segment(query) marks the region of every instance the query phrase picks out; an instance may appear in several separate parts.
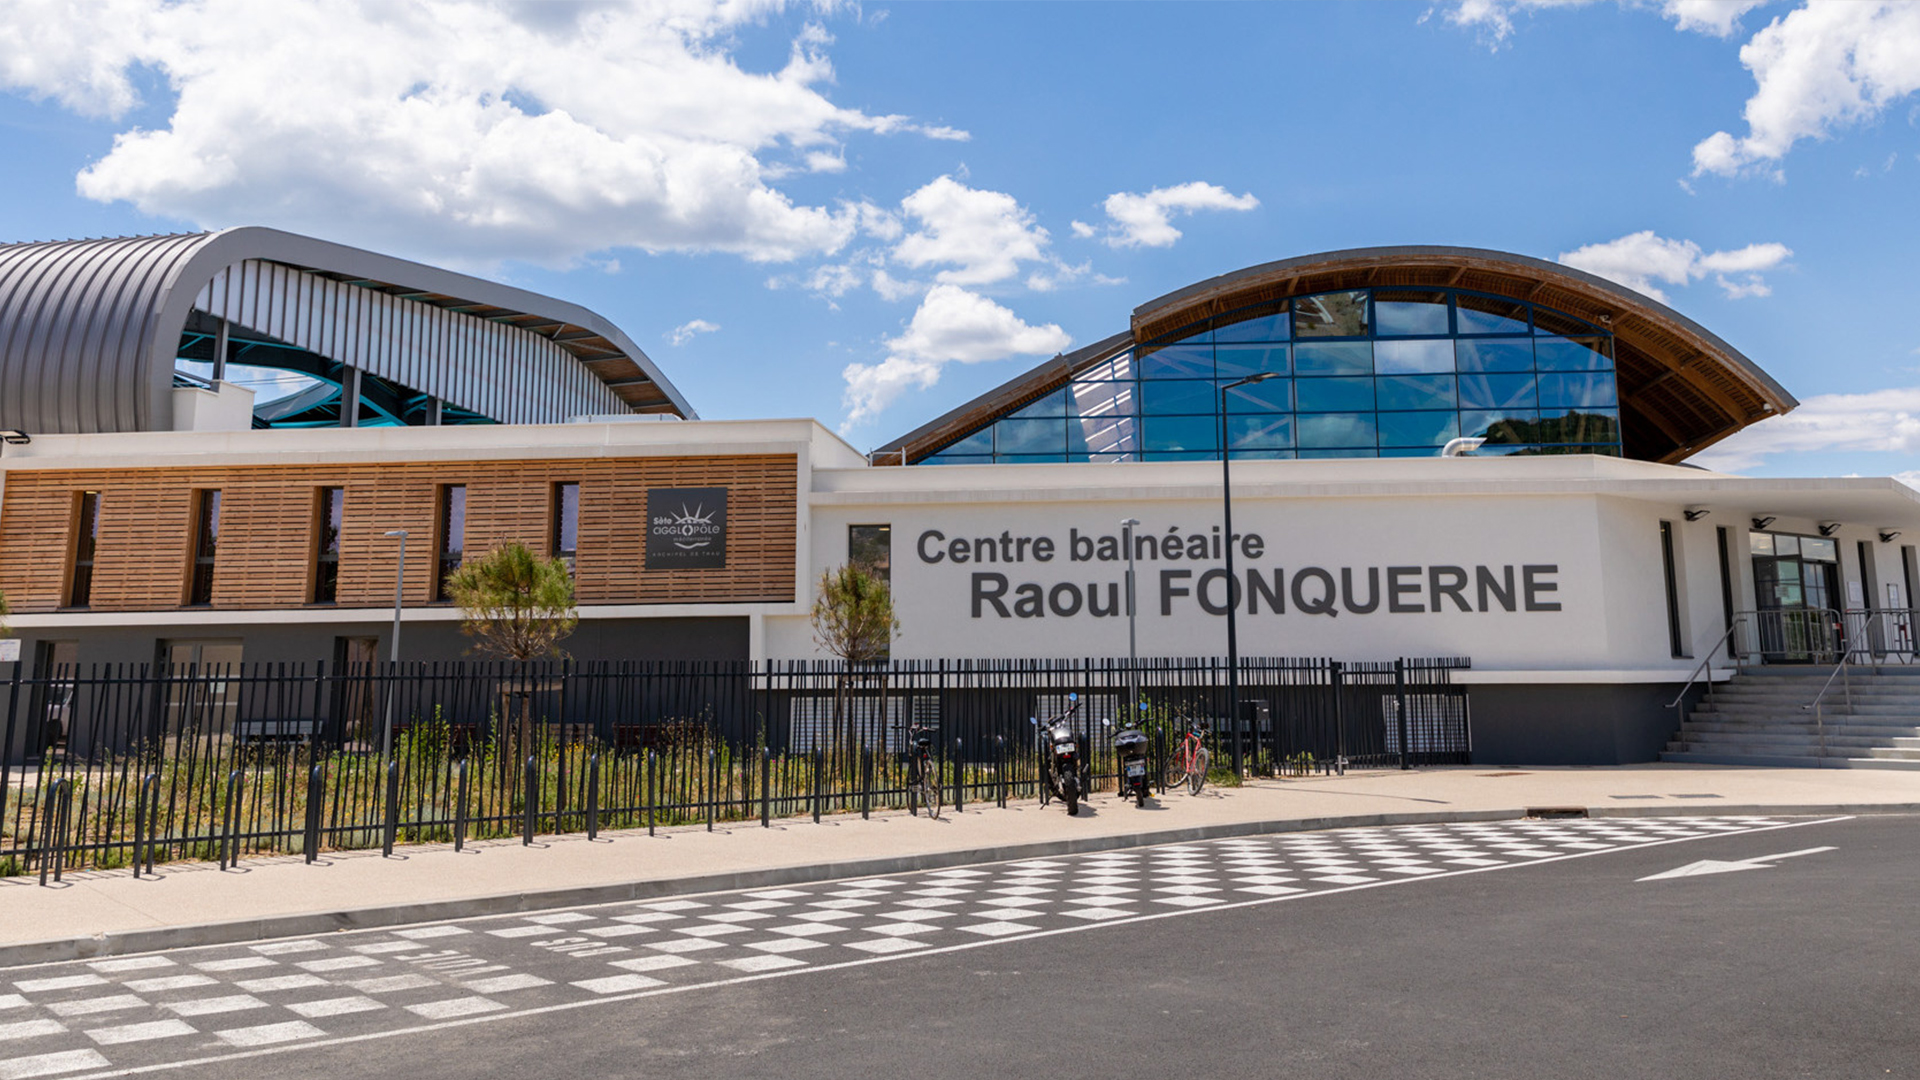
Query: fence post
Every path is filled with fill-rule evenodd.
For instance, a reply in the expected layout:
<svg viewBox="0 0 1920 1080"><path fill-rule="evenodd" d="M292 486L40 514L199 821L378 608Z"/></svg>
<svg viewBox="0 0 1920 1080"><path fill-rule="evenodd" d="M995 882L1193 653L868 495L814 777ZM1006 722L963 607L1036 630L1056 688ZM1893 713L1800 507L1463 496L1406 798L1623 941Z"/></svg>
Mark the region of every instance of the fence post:
<svg viewBox="0 0 1920 1080"><path fill-rule="evenodd" d="M391 857L396 838L399 814L398 800L399 782L398 761L389 761L387 765L387 774L384 779L385 795L385 807L382 846L383 857Z"/></svg>
<svg viewBox="0 0 1920 1080"><path fill-rule="evenodd" d="M821 820L822 810L821 805L823 797L822 786L822 757L820 749L816 745L811 752L812 762L812 814L814 823L818 824Z"/></svg>
<svg viewBox="0 0 1920 1080"><path fill-rule="evenodd" d="M244 777L242 770L234 770L229 773L226 807L223 819L223 835L219 843L219 867L223 870L236 867L240 849L240 800Z"/></svg>
<svg viewBox="0 0 1920 1080"><path fill-rule="evenodd" d="M1397 658L1395 662L1395 688L1397 708L1399 752L1399 768L1406 771L1411 768L1409 761L1409 725L1405 675L1406 658Z"/></svg>
<svg viewBox="0 0 1920 1080"><path fill-rule="evenodd" d="M523 846L530 846L533 840L538 799L538 778L536 770L536 755L529 755L524 765L523 832Z"/></svg>
<svg viewBox="0 0 1920 1080"><path fill-rule="evenodd" d="M155 772L148 775L144 786L150 789L149 801L148 835L145 870L148 876L153 876L155 851L158 846L158 838L157 833L161 779L159 773Z"/></svg>
<svg viewBox="0 0 1920 1080"><path fill-rule="evenodd" d="M718 769L716 751L710 748L707 752L706 789L706 828L708 832L713 832L718 800Z"/></svg>
<svg viewBox="0 0 1920 1080"><path fill-rule="evenodd" d="M144 835L143 825L148 803L148 790L146 778L142 777L139 782L136 797L133 826L132 874L135 879L141 878L141 852Z"/></svg>
<svg viewBox="0 0 1920 1080"><path fill-rule="evenodd" d="M310 768L306 797L305 827L303 831L304 862L311 864L317 859L317 853L320 842L320 826L324 801L324 764L316 763Z"/></svg>
<svg viewBox="0 0 1920 1080"><path fill-rule="evenodd" d="M1339 774L1343 776L1348 762L1348 749L1344 702L1344 669L1341 661L1329 661L1328 665L1334 703L1334 709L1336 745L1336 761Z"/></svg>
<svg viewBox="0 0 1920 1080"><path fill-rule="evenodd" d="M1007 785L1005 771L1005 744L1004 737L1000 735L995 735L995 774L997 785L997 804L999 808L1005 809L1007 801Z"/></svg>
<svg viewBox="0 0 1920 1080"><path fill-rule="evenodd" d="M597 753L590 756L588 764L587 818L587 829L589 842L596 840L599 829L599 797L600 757Z"/></svg>
<svg viewBox="0 0 1920 1080"><path fill-rule="evenodd" d="M468 759L462 758L457 765L457 798L454 829L454 850L459 854L463 849L468 820Z"/></svg>
<svg viewBox="0 0 1920 1080"><path fill-rule="evenodd" d="M954 772L954 780L953 809L956 814L963 812L964 787L964 767L962 757L962 740L956 737L953 742L954 750L953 758Z"/></svg>
<svg viewBox="0 0 1920 1080"><path fill-rule="evenodd" d="M770 805L771 783L770 749L763 745L761 751L761 823L763 828L770 828Z"/></svg>
<svg viewBox="0 0 1920 1080"><path fill-rule="evenodd" d="M870 816L873 776L873 754L871 748L862 748L862 791L861 810L863 820L868 820Z"/></svg>
<svg viewBox="0 0 1920 1080"><path fill-rule="evenodd" d="M646 794L647 828L650 837L655 835L655 812L658 768L656 751L649 749L647 753L647 771Z"/></svg>

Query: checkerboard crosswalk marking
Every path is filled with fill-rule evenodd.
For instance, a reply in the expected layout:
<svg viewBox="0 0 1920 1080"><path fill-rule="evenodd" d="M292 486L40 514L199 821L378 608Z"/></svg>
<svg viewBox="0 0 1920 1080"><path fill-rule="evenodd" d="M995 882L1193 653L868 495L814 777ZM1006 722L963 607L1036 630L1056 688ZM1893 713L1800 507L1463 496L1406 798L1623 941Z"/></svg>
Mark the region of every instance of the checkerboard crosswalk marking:
<svg viewBox="0 0 1920 1080"><path fill-rule="evenodd" d="M1782 824L1772 818L1736 817L1430 825L1247 837L771 889L610 905L69 964L0 975L0 1080L70 1074L181 1057L213 1044L246 1050L503 1014L519 1009L819 969L1122 921L1527 864L1658 842L1708 837Z"/></svg>

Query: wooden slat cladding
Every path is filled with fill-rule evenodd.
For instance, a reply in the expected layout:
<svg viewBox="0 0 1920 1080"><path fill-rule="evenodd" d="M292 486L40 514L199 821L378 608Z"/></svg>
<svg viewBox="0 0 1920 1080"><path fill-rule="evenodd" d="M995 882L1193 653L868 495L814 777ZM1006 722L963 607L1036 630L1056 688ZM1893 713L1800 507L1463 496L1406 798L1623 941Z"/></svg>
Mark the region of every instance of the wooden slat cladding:
<svg viewBox="0 0 1920 1080"><path fill-rule="evenodd" d="M438 549L439 491L448 484L467 486L465 549L469 558L516 539L545 554L551 545L554 485L571 481L581 484L576 574L580 604L788 602L794 600L798 459L791 455L85 470L10 471L0 514L0 588L16 612L48 612L61 607L70 574L77 493L102 492L91 609L97 611L163 611L183 606L192 541L193 492L211 487L222 491L221 526L212 608L231 610L298 608L312 597L319 489L338 486L345 491L336 607L384 607L392 604L397 541L383 535L398 528L409 531L405 589L408 604L428 604ZM650 487L727 487L727 564L725 569L650 571L645 568L645 502Z"/></svg>

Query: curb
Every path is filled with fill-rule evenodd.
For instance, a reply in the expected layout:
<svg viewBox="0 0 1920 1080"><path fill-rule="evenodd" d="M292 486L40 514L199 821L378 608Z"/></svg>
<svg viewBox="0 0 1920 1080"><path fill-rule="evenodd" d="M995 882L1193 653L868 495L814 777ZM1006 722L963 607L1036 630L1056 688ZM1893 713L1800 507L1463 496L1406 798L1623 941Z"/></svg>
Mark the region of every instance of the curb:
<svg viewBox="0 0 1920 1080"><path fill-rule="evenodd" d="M765 888L1173 843L1205 841L1254 835L1356 828L1526 819L1535 807L1496 810L1367 814L1221 824L1100 837L1072 838L1031 843L603 885L526 891L477 897L125 931L0 946L0 968L6 968L401 925L754 888ZM1780 806L1728 805L1678 807L1637 805L1578 808L1589 818L1756 815L1797 816L1920 814L1920 803L1897 804Z"/></svg>

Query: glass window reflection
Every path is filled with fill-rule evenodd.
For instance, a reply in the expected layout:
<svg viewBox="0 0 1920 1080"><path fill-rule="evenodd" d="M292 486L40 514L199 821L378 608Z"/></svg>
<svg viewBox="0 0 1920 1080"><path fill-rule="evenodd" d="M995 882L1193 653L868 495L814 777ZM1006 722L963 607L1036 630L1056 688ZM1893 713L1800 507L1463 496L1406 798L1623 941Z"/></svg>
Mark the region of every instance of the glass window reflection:
<svg viewBox="0 0 1920 1080"><path fill-rule="evenodd" d="M1284 379L1269 379L1264 381L1240 386L1226 392L1228 409L1231 414L1246 411L1270 411L1289 412L1293 410L1291 389L1292 381Z"/></svg>
<svg viewBox="0 0 1920 1080"><path fill-rule="evenodd" d="M1375 371L1380 374L1406 374L1436 372L1452 372L1455 368L1454 344L1452 339L1378 341L1374 345Z"/></svg>
<svg viewBox="0 0 1920 1080"><path fill-rule="evenodd" d="M1464 408L1497 409L1532 407L1537 404L1536 384L1533 375L1474 375L1462 374L1459 378L1460 405Z"/></svg>
<svg viewBox="0 0 1920 1080"><path fill-rule="evenodd" d="M1062 420L1012 419L1008 418L995 425L995 443L994 450L996 454L1045 454L1064 455L1066 448L1066 423Z"/></svg>
<svg viewBox="0 0 1920 1080"><path fill-rule="evenodd" d="M1389 377L1378 378L1376 385L1377 407L1381 410L1442 409L1454 410L1458 407L1454 378L1451 374Z"/></svg>
<svg viewBox="0 0 1920 1080"><path fill-rule="evenodd" d="M1586 406L1609 407L1617 404L1615 382L1611 373L1549 374L1538 375L1539 399L1541 407L1579 407Z"/></svg>
<svg viewBox="0 0 1920 1080"><path fill-rule="evenodd" d="M1144 449L1151 452L1184 451L1218 453L1218 422L1214 416L1187 416L1183 417L1146 417L1142 421Z"/></svg>
<svg viewBox="0 0 1920 1080"><path fill-rule="evenodd" d="M1214 414L1217 410L1215 383L1210 381L1178 381L1142 382L1141 387L1141 408L1143 413L1150 415L1193 414Z"/></svg>
<svg viewBox="0 0 1920 1080"><path fill-rule="evenodd" d="M1302 449L1376 447L1375 413L1335 413L1318 415L1303 415L1296 418L1297 445Z"/></svg>
<svg viewBox="0 0 1920 1080"><path fill-rule="evenodd" d="M1257 342L1283 342L1291 337L1290 301L1280 301L1230 313L1217 319L1213 338L1216 343Z"/></svg>
<svg viewBox="0 0 1920 1080"><path fill-rule="evenodd" d="M1529 333L1528 304L1506 298L1459 292L1455 296L1456 332L1463 335L1474 334L1492 334Z"/></svg>
<svg viewBox="0 0 1920 1080"><path fill-rule="evenodd" d="M1217 376L1223 379L1236 379L1247 375L1263 373L1289 374L1289 346L1282 344L1260 344L1256 345L1219 345L1215 347L1214 359Z"/></svg>
<svg viewBox="0 0 1920 1080"><path fill-rule="evenodd" d="M1458 435L1458 415L1456 411L1435 411L1381 413L1378 420L1380 446L1404 446L1439 447Z"/></svg>
<svg viewBox="0 0 1920 1080"><path fill-rule="evenodd" d="M1297 407L1300 412L1371 410L1375 409L1374 380L1370 378L1343 378L1300 379L1296 382Z"/></svg>
<svg viewBox="0 0 1920 1080"><path fill-rule="evenodd" d="M1287 448L1293 445L1293 417L1289 415L1259 415L1245 416L1234 414L1228 418L1230 446L1236 449L1259 448Z"/></svg>
<svg viewBox="0 0 1920 1080"><path fill-rule="evenodd" d="M1369 374L1373 371L1373 344L1369 342L1346 343L1308 343L1297 345L1294 351L1295 374L1306 375Z"/></svg>
<svg viewBox="0 0 1920 1080"><path fill-rule="evenodd" d="M1157 350L1142 357L1139 364L1142 379L1154 379L1213 378L1213 346L1174 345Z"/></svg>
<svg viewBox="0 0 1920 1080"><path fill-rule="evenodd" d="M1379 336L1439 336L1451 333L1447 300L1445 292L1409 290L1382 290L1374 293L1374 333Z"/></svg>
<svg viewBox="0 0 1920 1080"><path fill-rule="evenodd" d="M1330 293L1296 299L1294 315L1294 333L1296 338L1365 336L1369 331L1368 298L1366 291Z"/></svg>
<svg viewBox="0 0 1920 1080"><path fill-rule="evenodd" d="M1535 339L1536 366L1541 371L1572 371L1605 370L1612 368L1604 339L1588 339L1544 338Z"/></svg>
<svg viewBox="0 0 1920 1080"><path fill-rule="evenodd" d="M1456 368L1462 372L1531 372L1534 367L1533 341L1529 339L1460 339L1455 342Z"/></svg>

